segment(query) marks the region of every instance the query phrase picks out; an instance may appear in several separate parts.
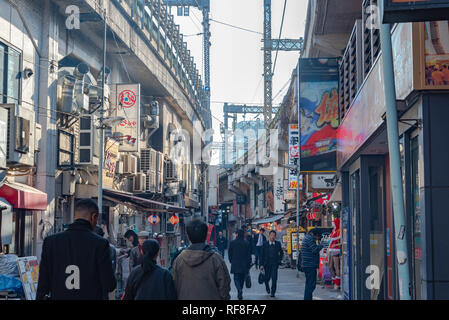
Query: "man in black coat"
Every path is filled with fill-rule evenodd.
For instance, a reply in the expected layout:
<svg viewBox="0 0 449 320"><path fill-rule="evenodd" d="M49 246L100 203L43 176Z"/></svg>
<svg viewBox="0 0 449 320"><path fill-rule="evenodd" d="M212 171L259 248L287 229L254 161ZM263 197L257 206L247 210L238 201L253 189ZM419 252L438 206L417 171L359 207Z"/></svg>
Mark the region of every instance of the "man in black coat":
<svg viewBox="0 0 449 320"><path fill-rule="evenodd" d="M283 252L281 244L279 241L276 241L276 231L271 230L269 234L269 240L263 244L261 258L261 265L260 269L265 271L265 282L266 290L269 295L271 291L271 297L275 297L276 288L277 284L278 272L278 268L282 260L283 256ZM270 278L272 282L270 291L269 283Z"/></svg>
<svg viewBox="0 0 449 320"><path fill-rule="evenodd" d="M221 231L220 231L217 238L216 243L217 244L217 248L219 252L222 256L224 258L225 251L227 248L228 243L227 239L223 236L223 232Z"/></svg>
<svg viewBox="0 0 449 320"><path fill-rule="evenodd" d="M238 299L241 300L243 299L243 289L244 283L249 271L251 264L251 250L250 245L248 241L244 240L244 230L237 230L237 238L230 243L228 255L229 259L231 263L231 271L234 275L234 282L238 292Z"/></svg>
<svg viewBox="0 0 449 320"><path fill-rule="evenodd" d="M104 293L113 291L117 285L110 257L110 247L108 241L93 232L98 221L99 211L95 202L90 199L85 199L77 202L75 206L75 220L66 231L45 238L41 258L37 294L36 299L69 300L101 300L105 297Z"/></svg>

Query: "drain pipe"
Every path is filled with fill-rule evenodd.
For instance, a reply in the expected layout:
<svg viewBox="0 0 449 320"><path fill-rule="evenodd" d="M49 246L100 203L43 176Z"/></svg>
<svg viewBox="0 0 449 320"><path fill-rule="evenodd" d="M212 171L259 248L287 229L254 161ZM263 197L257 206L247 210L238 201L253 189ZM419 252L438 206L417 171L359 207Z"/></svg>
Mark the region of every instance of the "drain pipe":
<svg viewBox="0 0 449 320"><path fill-rule="evenodd" d="M402 176L400 164L399 134L398 131L398 118L397 114L394 69L392 49L391 30L390 24L381 24L380 31L380 36L382 52L384 85L386 106L386 114L388 141L391 183L393 208L393 216L395 232L396 256L398 265L399 291L401 300L410 300L410 279L408 261L408 251L406 237L405 212L404 206ZM383 1L380 1L380 12L383 13Z"/></svg>

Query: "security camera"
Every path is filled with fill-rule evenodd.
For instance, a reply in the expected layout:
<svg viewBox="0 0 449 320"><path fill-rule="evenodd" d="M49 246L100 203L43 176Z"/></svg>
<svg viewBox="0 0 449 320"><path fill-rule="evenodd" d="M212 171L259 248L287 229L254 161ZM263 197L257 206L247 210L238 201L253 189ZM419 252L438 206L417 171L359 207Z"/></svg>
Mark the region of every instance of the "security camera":
<svg viewBox="0 0 449 320"><path fill-rule="evenodd" d="M104 118L102 122L103 122L103 125L110 127L112 127L120 123L124 120L125 120L125 117L119 116L115 116L117 117L112 117Z"/></svg>
<svg viewBox="0 0 449 320"><path fill-rule="evenodd" d="M23 71L23 78L26 79L30 78L34 73L32 69L27 67L27 69L26 67Z"/></svg>

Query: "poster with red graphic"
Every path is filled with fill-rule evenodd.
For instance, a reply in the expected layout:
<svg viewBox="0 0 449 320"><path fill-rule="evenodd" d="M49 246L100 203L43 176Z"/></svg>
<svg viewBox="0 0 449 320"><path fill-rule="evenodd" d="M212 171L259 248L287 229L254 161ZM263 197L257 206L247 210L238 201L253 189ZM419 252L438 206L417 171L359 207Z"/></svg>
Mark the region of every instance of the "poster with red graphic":
<svg viewBox="0 0 449 320"><path fill-rule="evenodd" d="M119 116L124 118L124 120L115 126L113 131L115 136L117 136L120 143L119 148L119 152L139 152L140 150L139 140L140 124L140 84L117 84L115 88L116 102L113 114L115 116Z"/></svg>
<svg viewBox="0 0 449 320"><path fill-rule="evenodd" d="M300 150L301 172L332 171L336 171L336 156L337 144L336 131L339 125L338 90L338 77L335 59L300 59L300 117L301 121L300 142Z"/></svg>

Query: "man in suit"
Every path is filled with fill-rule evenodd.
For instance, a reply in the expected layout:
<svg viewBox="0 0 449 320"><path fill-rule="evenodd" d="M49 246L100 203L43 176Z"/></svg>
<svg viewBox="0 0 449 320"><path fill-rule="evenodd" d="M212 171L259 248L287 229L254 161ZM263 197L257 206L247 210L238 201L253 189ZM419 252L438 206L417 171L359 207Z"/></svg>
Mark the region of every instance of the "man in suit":
<svg viewBox="0 0 449 320"><path fill-rule="evenodd" d="M110 252L109 242L93 232L98 221L99 211L96 203L90 199L84 199L77 202L75 206L74 221L66 231L49 236L44 240L40 265L37 293L36 298L40 300L46 299L59 300L101 300L105 298L105 293L113 291L116 285Z"/></svg>
<svg viewBox="0 0 449 320"><path fill-rule="evenodd" d="M243 288L245 280L248 275L251 264L251 252L250 243L246 240L244 240L244 230L237 230L237 238L230 243L228 255L229 260L231 264L231 271L234 275L234 282L238 292L238 299L241 300L243 299Z"/></svg>
<svg viewBox="0 0 449 320"><path fill-rule="evenodd" d="M278 268L282 260L283 256L283 252L280 241L276 241L276 231L271 230L269 234L269 241L265 242L262 248L261 261L261 265L260 269L265 271L265 284L268 295L271 293L271 297L275 297L276 288L277 284L278 272ZM269 285L270 278L271 279L271 291Z"/></svg>

